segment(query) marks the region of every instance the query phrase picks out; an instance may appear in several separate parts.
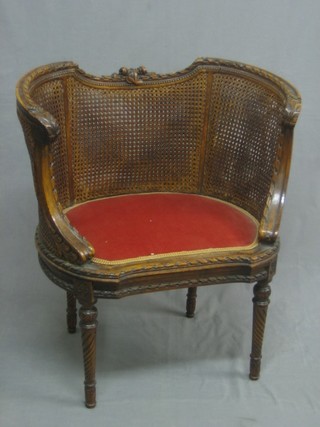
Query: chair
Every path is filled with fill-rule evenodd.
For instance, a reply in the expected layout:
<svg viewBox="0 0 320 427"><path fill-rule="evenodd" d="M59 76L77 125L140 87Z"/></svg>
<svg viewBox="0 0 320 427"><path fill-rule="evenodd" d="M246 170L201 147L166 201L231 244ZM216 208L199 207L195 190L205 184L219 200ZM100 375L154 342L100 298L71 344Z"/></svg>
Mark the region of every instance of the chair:
<svg viewBox="0 0 320 427"><path fill-rule="evenodd" d="M85 403L88 408L95 407L95 369L97 314L96 301L100 298L120 298L141 293L187 288L186 317L194 317L198 286L243 282L254 283L252 344L250 370L250 379L255 380L259 378L263 338L270 293L270 283L275 273L279 244L278 233L288 178L294 126L299 115L301 100L296 89L280 77L250 65L218 59L200 58L185 70L171 74L149 73L143 66L136 69L121 68L115 75L98 77L88 74L70 61L38 67L21 78L17 85L17 109L30 156L39 210L39 224L36 231L36 243L41 267L49 279L67 292L67 325L70 333L75 332L77 321L76 300L80 305L79 313L82 338L85 378Z"/></svg>

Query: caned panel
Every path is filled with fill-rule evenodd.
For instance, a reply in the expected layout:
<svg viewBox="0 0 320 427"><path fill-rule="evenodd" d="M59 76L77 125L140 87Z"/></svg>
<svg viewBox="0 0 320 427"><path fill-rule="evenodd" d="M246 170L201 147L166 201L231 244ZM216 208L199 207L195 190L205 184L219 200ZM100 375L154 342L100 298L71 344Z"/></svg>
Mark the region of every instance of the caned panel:
<svg viewBox="0 0 320 427"><path fill-rule="evenodd" d="M209 113L206 154L206 159L204 167L203 194L214 196L233 203L247 210L259 220L262 216L271 182L283 116L283 101L278 94L271 89L266 88L256 81L229 74L214 74L212 86Z"/></svg>
<svg viewBox="0 0 320 427"><path fill-rule="evenodd" d="M199 188L199 172L202 140L205 117L206 89L207 74L202 72L186 80L164 85L123 88L98 88L87 86L73 78L68 79L69 112L71 123L70 133L72 149L72 160L74 196L76 202L107 195L130 193L160 191L197 192Z"/></svg>

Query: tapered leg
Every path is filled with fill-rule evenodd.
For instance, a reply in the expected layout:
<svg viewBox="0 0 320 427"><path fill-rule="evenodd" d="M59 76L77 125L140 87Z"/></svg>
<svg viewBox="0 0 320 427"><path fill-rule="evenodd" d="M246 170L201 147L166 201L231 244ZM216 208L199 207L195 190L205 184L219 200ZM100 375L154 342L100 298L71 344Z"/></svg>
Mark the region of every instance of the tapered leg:
<svg viewBox="0 0 320 427"><path fill-rule="evenodd" d="M197 291L197 287L192 287L188 288L187 298L186 309L186 317L191 318L193 319L196 306Z"/></svg>
<svg viewBox="0 0 320 427"><path fill-rule="evenodd" d="M269 285L267 280L256 283L254 287L253 310L253 318L252 341L252 349L250 357L250 379L256 380L260 377L261 353L262 347L267 313L269 302L270 302L269 297L271 293L271 289Z"/></svg>
<svg viewBox="0 0 320 427"><path fill-rule="evenodd" d="M74 294L71 292L67 292L67 322L68 332L71 333L76 333L77 317L76 298Z"/></svg>
<svg viewBox="0 0 320 427"><path fill-rule="evenodd" d="M96 346L97 308L93 305L88 307L82 306L79 311L81 332L82 332L82 341L83 353L85 376L85 403L88 408L92 408L96 406L96 383L95 379L96 363Z"/></svg>

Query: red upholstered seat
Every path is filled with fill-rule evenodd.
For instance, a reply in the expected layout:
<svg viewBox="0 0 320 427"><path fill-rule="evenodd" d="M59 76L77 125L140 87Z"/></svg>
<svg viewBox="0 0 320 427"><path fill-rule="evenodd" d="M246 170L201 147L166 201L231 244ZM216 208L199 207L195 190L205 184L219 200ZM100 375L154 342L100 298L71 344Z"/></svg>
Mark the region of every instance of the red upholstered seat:
<svg viewBox="0 0 320 427"><path fill-rule="evenodd" d="M90 201L73 207L66 212L69 222L95 247L95 258L112 261L163 254L185 252L201 250L231 248L250 248L256 243L258 223L250 214L228 203L209 197L188 194L164 193L143 194L119 196Z"/></svg>

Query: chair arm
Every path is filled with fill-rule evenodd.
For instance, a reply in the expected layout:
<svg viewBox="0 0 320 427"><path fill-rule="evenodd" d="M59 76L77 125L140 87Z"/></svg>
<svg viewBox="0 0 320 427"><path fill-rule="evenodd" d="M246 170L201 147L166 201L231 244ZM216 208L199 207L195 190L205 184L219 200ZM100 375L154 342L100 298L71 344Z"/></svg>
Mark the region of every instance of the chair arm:
<svg viewBox="0 0 320 427"><path fill-rule="evenodd" d="M283 130L280 138L278 150L276 157L273 179L271 184L267 201L261 222L260 221L259 236L260 241L272 243L277 239L280 225L283 208L285 200L290 167L293 141L293 125L288 123L283 126Z"/></svg>
<svg viewBox="0 0 320 427"><path fill-rule="evenodd" d="M60 129L57 121L50 113L46 111L33 100L30 94L34 80L46 74L48 67L52 70L52 66L38 68L25 76L19 81L16 89L17 103L17 112L23 128L28 149L32 165L34 184L37 196L39 208L39 223L38 232L40 239L55 255L73 263L82 264L94 256L94 248L72 227L63 213L59 201L57 192L54 189L52 176L50 167L51 159L50 161L49 145L55 141L59 135ZM53 65L56 71L63 69L74 67L74 63L60 63Z"/></svg>
<svg viewBox="0 0 320 427"><path fill-rule="evenodd" d="M276 155L273 175L266 204L261 222L260 221L259 236L260 240L268 243L272 243L276 240L278 236L282 213L285 200L288 181L290 168L293 140L293 135L294 127L301 111L301 96L297 89L287 81L270 73L268 73L270 79L276 82L282 90L285 96L285 104L283 117L282 130L279 140L278 149Z"/></svg>
<svg viewBox="0 0 320 427"><path fill-rule="evenodd" d="M49 146L44 146L39 149L41 152L39 162L41 162L41 191L44 198L40 198L42 207L45 214L45 219L51 232L51 237L55 243L57 255L74 263L81 264L91 259L94 255L94 249L86 239L78 233L76 229L72 227L67 218L62 211L57 192L54 188L50 165L50 161Z"/></svg>
<svg viewBox="0 0 320 427"><path fill-rule="evenodd" d="M94 256L94 249L70 224L63 212L59 202L58 195L53 185L50 163L49 145L39 143L35 140L34 135L39 135L38 131L32 132L35 125L30 123L28 125L18 108L18 114L24 130L31 161L32 165L34 184L38 201L39 211L39 220L38 235L43 244L54 253L53 254L70 262L80 264L84 263Z"/></svg>
<svg viewBox="0 0 320 427"><path fill-rule="evenodd" d="M17 106L18 114L20 113L24 115L27 120L33 125L32 130L33 137L35 142L39 144L47 144L55 141L60 133L60 128L58 123L54 117L47 111L38 105L37 106L34 102L22 103L21 98L19 99L17 94Z"/></svg>

